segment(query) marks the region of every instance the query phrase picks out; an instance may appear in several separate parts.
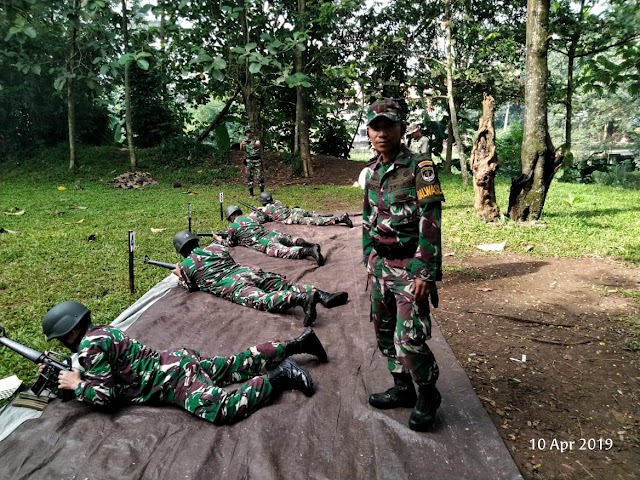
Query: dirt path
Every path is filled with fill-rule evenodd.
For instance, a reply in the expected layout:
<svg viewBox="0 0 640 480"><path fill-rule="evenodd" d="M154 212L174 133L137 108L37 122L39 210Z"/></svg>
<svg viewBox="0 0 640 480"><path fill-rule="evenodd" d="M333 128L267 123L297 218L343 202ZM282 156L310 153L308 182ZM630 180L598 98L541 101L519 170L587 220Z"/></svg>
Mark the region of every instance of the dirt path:
<svg viewBox="0 0 640 480"><path fill-rule="evenodd" d="M640 304L622 294L623 290L639 290L640 275L638 270L608 259L537 259L504 254L479 254L462 260L445 257L445 279L441 287L441 308L434 312L439 325L521 471L525 479L640 479ZM289 184L306 185L333 184L352 185L365 164L331 157L314 157L315 174L312 179L293 179L290 168L266 153L267 189ZM240 155L233 155L232 162L240 163Z"/></svg>

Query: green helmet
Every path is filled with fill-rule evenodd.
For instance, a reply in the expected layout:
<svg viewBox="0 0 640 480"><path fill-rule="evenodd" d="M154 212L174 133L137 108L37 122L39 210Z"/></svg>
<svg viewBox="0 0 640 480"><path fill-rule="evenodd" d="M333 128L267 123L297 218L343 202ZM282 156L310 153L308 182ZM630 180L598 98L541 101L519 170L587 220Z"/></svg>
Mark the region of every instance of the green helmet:
<svg viewBox="0 0 640 480"><path fill-rule="evenodd" d="M70 332L83 321L90 318L90 310L80 303L75 301L66 301L56 305L47 312L42 320L42 327L48 341L66 336Z"/></svg>
<svg viewBox="0 0 640 480"><path fill-rule="evenodd" d="M262 205L265 206L268 204L273 202L273 198L271 194L269 192L265 191L261 193L260 194L259 199Z"/></svg>
<svg viewBox="0 0 640 480"><path fill-rule="evenodd" d="M173 238L173 242L176 252L186 257L189 254L185 254L189 246L191 250L199 245L199 239L196 235L191 232L186 230L182 230L175 234Z"/></svg>
<svg viewBox="0 0 640 480"><path fill-rule="evenodd" d="M238 213L238 214L242 214L242 210L236 205L229 205L225 210L225 215L228 221L229 219L230 221L230 217L235 214Z"/></svg>

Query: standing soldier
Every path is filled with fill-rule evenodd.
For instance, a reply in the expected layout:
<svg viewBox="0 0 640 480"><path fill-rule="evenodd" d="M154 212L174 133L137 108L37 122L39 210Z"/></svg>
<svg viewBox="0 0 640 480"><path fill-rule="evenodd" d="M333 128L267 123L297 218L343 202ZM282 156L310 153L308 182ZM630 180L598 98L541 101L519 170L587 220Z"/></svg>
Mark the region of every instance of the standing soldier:
<svg viewBox="0 0 640 480"><path fill-rule="evenodd" d="M422 154L430 154L429 141L427 137L423 135L419 124L411 124L407 129L406 133L409 137L409 141L408 146L412 152Z"/></svg>
<svg viewBox="0 0 640 480"><path fill-rule="evenodd" d="M348 292L329 293L310 285L289 282L279 274L264 271L254 266L238 264L223 245L215 242L201 249L199 245L199 238L190 231L180 231L173 237L173 243L176 250L184 259L172 272L179 277L181 286L190 291L204 291L238 304L244 306L271 312L280 312L296 306L302 307L305 314L304 326L312 325L316 317L316 303L320 303L326 308L331 308L348 303Z"/></svg>
<svg viewBox="0 0 640 480"><path fill-rule="evenodd" d="M291 208L274 199L270 193L265 191L260 194L259 199L263 206L262 210L265 215L265 220L278 222L286 224L300 224L322 226L340 224L344 224L352 229L353 224L347 212L339 216L327 215L320 215L316 214L312 211L308 211L297 207Z"/></svg>
<svg viewBox="0 0 640 480"><path fill-rule="evenodd" d="M226 246L242 246L251 248L272 257L295 259L313 258L320 267L324 264L324 259L321 253L319 244L311 243L299 237L294 237L285 233L274 231L267 231L262 224L264 217L262 213L253 212L245 216L240 208L235 205L231 205L226 208L226 217L231 223L226 232L228 238L212 237L217 241Z"/></svg>
<svg viewBox="0 0 640 480"><path fill-rule="evenodd" d="M254 197L254 181L256 177L259 184L260 192L264 192L264 173L261 155L262 145L260 141L254 134L250 127L246 127L245 132L246 138L241 141L240 146L240 150L245 152L245 157L243 161L247 177L247 184L249 189L250 197Z"/></svg>
<svg viewBox="0 0 640 480"><path fill-rule="evenodd" d="M367 117L368 135L378 155L367 165L363 207L363 259L373 283L371 298L371 316L376 332L378 347L387 358L388 367L394 379L394 387L384 392L370 395L369 403L376 408L413 407L408 426L415 431L425 431L431 427L442 398L436 387L439 372L435 357L426 342L431 337L431 321L429 299L435 309L438 305L436 282L441 280L441 203L444 199L436 171L429 154L414 154L401 144L406 127L399 104L391 99L381 99L369 106ZM415 390L414 381L418 387L418 396Z"/></svg>
<svg viewBox="0 0 640 480"><path fill-rule="evenodd" d="M92 326L90 312L84 305L74 301L66 301L51 308L42 319L42 328L48 340L56 339L73 352L78 352L78 360L82 370L61 371L59 375L59 388L73 391L77 400L99 406L119 406L123 404L163 403L176 405L203 419L218 425L234 423L245 418L271 401L278 392L293 389L301 391L308 396L314 395L313 382L309 373L288 357L294 354L307 353L317 356L321 362L326 361L326 352L310 327L298 338L283 342L275 341L259 344L233 356L202 357L197 350L185 348L161 351L154 350L129 337L119 329L109 326ZM248 383L229 393L221 387L244 381Z"/></svg>

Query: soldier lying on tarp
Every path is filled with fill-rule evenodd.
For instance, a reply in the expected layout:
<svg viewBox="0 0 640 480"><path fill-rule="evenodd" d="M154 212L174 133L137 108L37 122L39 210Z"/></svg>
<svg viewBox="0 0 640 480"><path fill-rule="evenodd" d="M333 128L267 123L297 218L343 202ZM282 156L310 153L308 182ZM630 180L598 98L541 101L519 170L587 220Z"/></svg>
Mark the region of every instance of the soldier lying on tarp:
<svg viewBox="0 0 640 480"><path fill-rule="evenodd" d="M351 229L353 224L347 212L339 216L327 215L321 215L314 212L295 207L289 207L277 200L274 200L271 193L265 191L260 194L259 199L263 206L262 211L268 221L280 222L286 224L300 224L322 226L329 225L344 224Z"/></svg>
<svg viewBox="0 0 640 480"><path fill-rule="evenodd" d="M231 223L226 232L228 237L224 240L214 235L214 239L226 246L242 246L251 248L272 257L295 259L303 259L309 257L314 258L319 266L324 265L324 259L321 253L319 244L311 243L299 237L294 237L285 233L274 231L269 231L261 224L265 220L261 213L253 212L244 216L242 211L237 205L229 205L225 212L227 219Z"/></svg>
<svg viewBox="0 0 640 480"><path fill-rule="evenodd" d="M245 418L270 402L278 392L295 389L310 397L314 393L313 382L309 373L288 357L294 354L306 353L316 356L322 363L327 361L326 351L312 329L308 328L296 339L283 342L275 341L259 344L233 356L225 357L203 357L196 349L187 349L156 351L129 337L119 329L109 326L95 326L91 324L90 311L83 305L74 301L66 301L55 306L47 312L42 321L43 330L48 340L57 339L72 351L77 352L81 370L60 371L58 387L74 392L76 399L93 405L113 407L125 404L162 403L177 405L199 417L219 425L233 423ZM234 391L228 392L221 387L247 381L247 383Z"/></svg>
<svg viewBox="0 0 640 480"><path fill-rule="evenodd" d="M347 303L348 292L329 293L318 289L314 286L289 282L281 275L263 271L256 266L237 264L224 245L215 242L204 248L199 248L199 237L188 231L180 231L174 237L173 241L176 251L185 258L173 271L180 279L181 285L191 291L205 291L244 306L272 312L282 311L295 306L301 306L305 314L304 326L310 326L316 319L316 303L320 302L326 309Z"/></svg>

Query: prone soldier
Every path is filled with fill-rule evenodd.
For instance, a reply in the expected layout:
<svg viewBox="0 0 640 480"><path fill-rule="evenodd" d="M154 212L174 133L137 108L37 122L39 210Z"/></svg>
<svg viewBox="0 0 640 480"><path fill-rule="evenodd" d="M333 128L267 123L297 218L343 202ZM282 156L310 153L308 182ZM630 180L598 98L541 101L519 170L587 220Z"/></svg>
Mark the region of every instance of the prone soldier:
<svg viewBox="0 0 640 480"><path fill-rule="evenodd" d="M276 231L268 231L262 224L265 220L264 215L256 211L244 216L242 210L236 205L229 205L225 211L227 219L231 223L226 232L228 237L223 239L216 235L212 237L225 246L242 246L251 248L272 257L295 259L313 258L319 266L323 265L324 261L319 244L311 243L300 237L294 237L288 234Z"/></svg>
<svg viewBox="0 0 640 480"><path fill-rule="evenodd" d="M263 206L262 211L265 215L267 221L271 221L280 222L286 224L301 224L321 226L330 225L343 224L352 229L353 224L347 212L339 216L327 215L319 215L314 212L295 207L291 208L278 201L273 199L271 193L265 191L260 194L259 199Z"/></svg>
<svg viewBox="0 0 640 480"><path fill-rule="evenodd" d="M316 304L319 303L326 308L331 308L348 303L348 292L328 293L312 285L288 282L285 278L278 274L264 271L254 266L237 264L224 245L215 242L203 248L199 248L199 238L189 231L180 231L174 236L173 243L176 250L184 259L172 272L179 277L181 285L189 291L204 291L238 304L260 310L279 312L297 306L303 307L305 315L304 326L310 326L316 319Z"/></svg>
<svg viewBox="0 0 640 480"><path fill-rule="evenodd" d="M295 389L310 397L314 392L312 376L288 356L305 353L316 356L322 363L327 361L326 351L312 329L308 328L297 338L282 342L277 340L259 344L232 356L203 357L197 350L185 348L161 351L151 349L112 326L94 326L91 321L90 312L83 304L73 301L66 301L54 306L43 316L42 327L48 340L56 339L77 354L81 370L60 371L58 379L58 388L73 392L77 400L93 405L112 407L124 404L164 403L176 405L201 418L218 425L229 424L242 420L270 402L281 391ZM227 392L221 387L244 381L248 382L234 391Z"/></svg>

